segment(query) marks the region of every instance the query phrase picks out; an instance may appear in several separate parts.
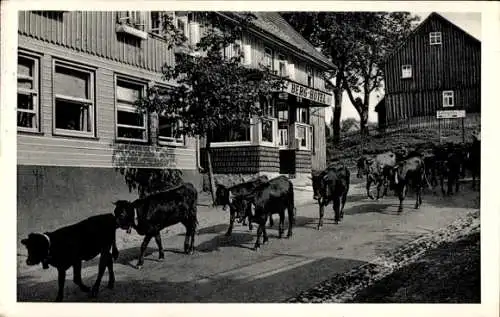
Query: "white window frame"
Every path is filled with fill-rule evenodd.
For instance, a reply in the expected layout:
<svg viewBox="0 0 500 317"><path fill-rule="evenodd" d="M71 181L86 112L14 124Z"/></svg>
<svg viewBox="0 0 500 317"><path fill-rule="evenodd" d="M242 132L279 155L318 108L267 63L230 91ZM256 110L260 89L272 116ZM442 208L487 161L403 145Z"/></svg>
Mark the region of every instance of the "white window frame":
<svg viewBox="0 0 500 317"><path fill-rule="evenodd" d="M313 88L315 88L314 70L312 66L308 65L306 65L306 73L307 83L308 87ZM309 76L311 79L310 83L309 81Z"/></svg>
<svg viewBox="0 0 500 317"><path fill-rule="evenodd" d="M189 43L190 41L190 37L189 22L188 17L187 15L179 16L175 15L174 18L174 24L177 29L180 29L178 23L179 25L179 21L183 22L184 24L183 30L184 34L184 35L187 39Z"/></svg>
<svg viewBox="0 0 500 317"><path fill-rule="evenodd" d="M430 32L429 35L429 41L430 45L441 45L442 43L442 33L440 32Z"/></svg>
<svg viewBox="0 0 500 317"><path fill-rule="evenodd" d="M125 20L125 24L133 27L137 29L142 31L146 31L146 16L147 12L143 11L126 11L128 16L119 18L120 22L124 22Z"/></svg>
<svg viewBox="0 0 500 317"><path fill-rule="evenodd" d="M272 71L274 71L274 59L273 57L274 53L272 49L268 47L264 47L264 51L263 56L264 66L269 68Z"/></svg>
<svg viewBox="0 0 500 317"><path fill-rule="evenodd" d="M95 69L93 69L76 64L53 59L52 69L54 76L52 76L52 106L53 114L52 118L53 122L53 135L60 135L76 137L96 137L96 130L97 122L96 118L95 81ZM56 127L57 117L56 104L56 100L60 100L88 105L89 123L91 127L90 131L81 131L62 129ZM90 83L89 86L88 99L62 95L54 93L56 84L55 81L56 67L60 67L73 70L79 72L88 74Z"/></svg>
<svg viewBox="0 0 500 317"><path fill-rule="evenodd" d="M297 121L294 125L295 131L295 138L297 146L297 149L311 151L312 147L312 127L311 125L298 122ZM302 147L300 140L303 140L298 138L297 139L298 132L297 134L298 128L299 127L304 127L306 130L305 141L306 139L306 145Z"/></svg>
<svg viewBox="0 0 500 317"><path fill-rule="evenodd" d="M150 11L149 14L149 32L158 36L162 36L164 35L162 23L163 21L163 16L166 15L166 12L162 11ZM153 28L153 24L154 20L153 17L153 13L158 13L159 27L155 28Z"/></svg>
<svg viewBox="0 0 500 317"><path fill-rule="evenodd" d="M216 142L212 142L210 143L210 147L230 147L247 146L252 145L252 144L254 140L254 136L253 135L255 126L257 126L258 125L255 118L250 118L250 123L249 127L250 131L249 132L250 140L244 141L236 141Z"/></svg>
<svg viewBox="0 0 500 317"><path fill-rule="evenodd" d="M305 124L309 124L310 118L310 112L309 108L303 107L297 107L296 110L296 122L302 123ZM304 119L302 114L302 110L305 109L307 114L306 115L307 118ZM305 120L306 119L308 120Z"/></svg>
<svg viewBox="0 0 500 317"><path fill-rule="evenodd" d="M258 126L259 136L259 145L269 146L274 147L276 147L278 143L278 125L277 118L268 117L264 117L259 120ZM266 141L263 140L263 121L271 121L272 127L272 142Z"/></svg>
<svg viewBox="0 0 500 317"><path fill-rule="evenodd" d="M406 65L402 65L402 71L401 78L405 79L408 78L412 78L412 65L408 64L404 64Z"/></svg>
<svg viewBox="0 0 500 317"><path fill-rule="evenodd" d="M278 133L279 133L278 147L281 149L287 149L288 147L289 140L288 139L288 128L282 128L284 129L279 129Z"/></svg>
<svg viewBox="0 0 500 317"><path fill-rule="evenodd" d="M114 95L115 97L115 140L120 142L123 141L127 142L149 143L149 135L148 131L149 123L148 116L145 112L143 115L143 125L142 127L123 124L118 124L118 111L121 111L135 113L137 114L137 108L131 105L121 104L117 96L117 90L119 82L124 82L138 86L142 86L142 90L141 94L144 96L145 92L146 94L147 83L129 78L125 76L121 75L115 75ZM140 139L131 138L119 137L118 132L118 127L128 128L132 128L140 130L144 130L144 138Z"/></svg>
<svg viewBox="0 0 500 317"><path fill-rule="evenodd" d="M289 75L288 68L287 59L284 54L279 53L278 56L278 75L282 77L286 77ZM283 67L284 73L281 73L282 65Z"/></svg>
<svg viewBox="0 0 500 317"><path fill-rule="evenodd" d="M443 91L442 96L443 104L443 108L451 108L455 106L455 104L454 91L450 90L446 90L448 91ZM450 104L450 100L451 98L451 102Z"/></svg>
<svg viewBox="0 0 500 317"><path fill-rule="evenodd" d="M18 61L20 57L21 58L29 60L33 62L32 76L22 76L17 73L17 80L21 79L26 80L31 80L32 84L32 89L19 88L18 83L16 83L17 87L17 95L21 94L31 96L33 105L33 110L25 109L21 109L17 106L17 113L21 112L26 113L30 113L34 114L34 124L33 128L17 126L18 131L33 132L40 132L41 119L40 116L40 101L39 87L40 69L39 67L40 63L40 59L35 57L20 53L18 55ZM16 126L17 124L17 114L16 116Z"/></svg>
<svg viewBox="0 0 500 317"><path fill-rule="evenodd" d="M184 146L185 144L185 138L182 134L180 137L171 137L161 136L160 133L160 121L159 121L162 114L158 114L158 128L157 133L158 143L159 145L168 146ZM179 120L174 126L181 127L183 122Z"/></svg>

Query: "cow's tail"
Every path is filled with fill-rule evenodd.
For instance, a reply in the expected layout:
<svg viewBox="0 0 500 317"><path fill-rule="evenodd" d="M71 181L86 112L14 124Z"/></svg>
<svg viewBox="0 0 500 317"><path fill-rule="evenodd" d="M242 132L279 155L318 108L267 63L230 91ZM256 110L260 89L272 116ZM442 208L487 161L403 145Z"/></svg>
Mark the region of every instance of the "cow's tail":
<svg viewBox="0 0 500 317"><path fill-rule="evenodd" d="M295 223L296 219L296 210L294 200L294 191L293 184L290 180L289 182L288 197L288 205L289 217L292 224L293 226Z"/></svg>

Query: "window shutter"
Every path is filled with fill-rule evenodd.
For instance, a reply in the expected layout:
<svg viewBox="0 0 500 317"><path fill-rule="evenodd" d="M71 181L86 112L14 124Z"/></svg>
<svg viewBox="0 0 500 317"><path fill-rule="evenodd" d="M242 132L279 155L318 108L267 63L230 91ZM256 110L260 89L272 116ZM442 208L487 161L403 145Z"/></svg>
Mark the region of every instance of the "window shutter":
<svg viewBox="0 0 500 317"><path fill-rule="evenodd" d="M295 65L293 64L288 64L288 73L289 77L291 80L295 80Z"/></svg>
<svg viewBox="0 0 500 317"><path fill-rule="evenodd" d="M190 32L189 35L191 44L194 45L198 44L200 40L200 26L198 22L190 22L189 25L190 30L188 31Z"/></svg>
<svg viewBox="0 0 500 317"><path fill-rule="evenodd" d="M244 44L243 47L243 55L244 53L243 65L251 65L252 58L251 53L251 45L249 44Z"/></svg>

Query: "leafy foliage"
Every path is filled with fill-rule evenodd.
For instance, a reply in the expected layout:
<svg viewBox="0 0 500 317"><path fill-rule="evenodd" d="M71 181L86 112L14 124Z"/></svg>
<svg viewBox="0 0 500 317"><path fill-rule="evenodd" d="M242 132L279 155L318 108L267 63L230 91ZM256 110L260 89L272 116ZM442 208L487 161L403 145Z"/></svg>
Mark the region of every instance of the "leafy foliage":
<svg viewBox="0 0 500 317"><path fill-rule="evenodd" d="M297 12L293 13L283 13L284 18L314 45L320 48L323 54L330 58L337 68L336 74L324 74L334 81L329 84L331 89L338 92L341 98L336 98L336 103L340 103L343 90L347 92L351 102L360 115L361 123L361 129L366 131L366 125L368 118L368 110L370 95L373 91L379 91L383 86L383 64L385 59L404 39L412 30L418 18L407 12ZM340 117L340 109L333 115ZM335 106L340 108L340 104Z"/></svg>
<svg viewBox="0 0 500 317"><path fill-rule="evenodd" d="M125 177L126 184L128 185L130 191L137 190L139 197L141 198L158 191L165 190L174 187L182 182L182 171L175 169L140 168L119 168L120 173Z"/></svg>

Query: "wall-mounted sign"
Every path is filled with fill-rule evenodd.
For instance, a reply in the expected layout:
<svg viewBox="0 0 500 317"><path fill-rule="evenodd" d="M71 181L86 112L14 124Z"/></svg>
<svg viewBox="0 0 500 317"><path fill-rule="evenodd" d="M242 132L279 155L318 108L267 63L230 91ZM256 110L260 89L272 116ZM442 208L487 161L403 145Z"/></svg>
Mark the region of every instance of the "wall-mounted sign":
<svg viewBox="0 0 500 317"><path fill-rule="evenodd" d="M290 94L322 104L330 107L332 100L331 94L325 93L321 91L304 86L294 82L288 82L284 91Z"/></svg>
<svg viewBox="0 0 500 317"><path fill-rule="evenodd" d="M466 114L465 110L438 110L436 114L437 119L446 119L461 118L465 118Z"/></svg>

